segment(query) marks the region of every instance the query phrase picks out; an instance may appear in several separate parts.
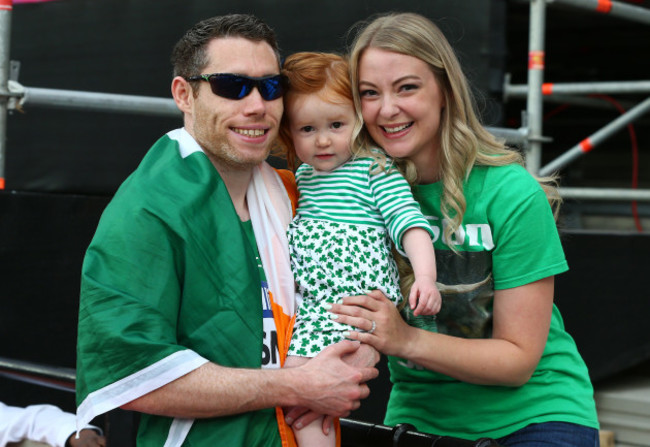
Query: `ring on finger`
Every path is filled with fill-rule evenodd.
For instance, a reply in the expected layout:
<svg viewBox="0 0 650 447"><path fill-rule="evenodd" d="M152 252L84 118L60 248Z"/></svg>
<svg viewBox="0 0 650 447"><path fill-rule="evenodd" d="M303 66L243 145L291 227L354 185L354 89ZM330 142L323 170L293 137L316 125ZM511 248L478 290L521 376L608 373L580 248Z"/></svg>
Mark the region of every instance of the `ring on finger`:
<svg viewBox="0 0 650 447"><path fill-rule="evenodd" d="M367 331L368 334L372 334L375 331L376 327L376 322L374 320L370 320L372 324L371 329Z"/></svg>

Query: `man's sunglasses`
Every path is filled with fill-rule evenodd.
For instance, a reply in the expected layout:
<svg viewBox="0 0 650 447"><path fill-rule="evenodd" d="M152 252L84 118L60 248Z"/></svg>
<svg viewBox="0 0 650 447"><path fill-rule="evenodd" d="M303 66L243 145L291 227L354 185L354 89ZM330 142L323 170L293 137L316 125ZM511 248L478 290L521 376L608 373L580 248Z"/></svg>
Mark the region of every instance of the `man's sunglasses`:
<svg viewBox="0 0 650 447"><path fill-rule="evenodd" d="M276 75L261 77L252 77L227 73L215 73L192 76L185 79L188 81L205 81L209 82L212 92L218 96L229 99L238 100L243 98L250 94L253 88L257 88L260 94L264 100L269 101L280 98L284 94L283 75Z"/></svg>

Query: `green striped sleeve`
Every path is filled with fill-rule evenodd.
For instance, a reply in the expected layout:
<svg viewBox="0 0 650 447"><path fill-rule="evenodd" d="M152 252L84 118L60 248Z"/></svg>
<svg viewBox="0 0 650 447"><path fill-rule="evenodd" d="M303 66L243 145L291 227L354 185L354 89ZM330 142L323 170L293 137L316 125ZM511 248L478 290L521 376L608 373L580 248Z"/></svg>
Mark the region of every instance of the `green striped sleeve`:
<svg viewBox="0 0 650 447"><path fill-rule="evenodd" d="M420 227L426 230L433 237L432 231L428 222L422 214L419 205L414 199L408 184L401 174L395 168L389 171L374 169L370 176L369 183L379 210L382 215L390 235L400 253L405 254L401 243L403 235L409 228Z"/></svg>

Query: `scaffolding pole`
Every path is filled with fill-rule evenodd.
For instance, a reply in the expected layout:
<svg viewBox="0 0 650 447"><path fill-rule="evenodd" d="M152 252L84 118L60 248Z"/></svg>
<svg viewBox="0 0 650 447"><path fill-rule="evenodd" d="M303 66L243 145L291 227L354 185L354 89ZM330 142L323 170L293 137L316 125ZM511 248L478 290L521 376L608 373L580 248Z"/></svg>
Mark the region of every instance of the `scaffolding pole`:
<svg viewBox="0 0 650 447"><path fill-rule="evenodd" d="M173 99L132 95L114 94L38 88L24 88L14 83L13 92L21 92L20 106L34 106L59 108L75 110L98 111L140 114L173 117L179 117L180 113ZM485 128L494 135L505 140L508 144L517 145L523 145L527 140L525 130L494 127Z"/></svg>
<svg viewBox="0 0 650 447"><path fill-rule="evenodd" d="M81 110L130 113L159 116L180 117L181 114L173 99L143 96L90 92L36 88L24 88L24 95L20 102L21 106L29 105Z"/></svg>
<svg viewBox="0 0 650 447"><path fill-rule="evenodd" d="M528 144L526 150L526 167L532 174L537 174L540 168L543 137L542 132L543 121L542 110L542 89L545 61L544 43L545 39L545 26L546 0L531 0L530 13L528 68L527 114L526 118L528 129Z"/></svg>
<svg viewBox="0 0 650 447"><path fill-rule="evenodd" d="M491 133L498 138L502 139L509 145L521 147L525 147L527 143L528 139L527 134L527 129L523 128L515 129L507 128L491 127L487 126L486 130Z"/></svg>
<svg viewBox="0 0 650 447"><path fill-rule="evenodd" d="M173 99L131 95L114 94L38 88L24 88L13 82L12 90L22 96L20 107L28 106L61 108L72 110L98 111L174 117L179 117L180 113ZM509 144L517 146L525 145L527 139L525 130L493 127L486 127L487 130L497 137L503 139Z"/></svg>
<svg viewBox="0 0 650 447"><path fill-rule="evenodd" d="M585 154L604 141L616 132L645 113L650 109L650 97L645 100L593 134L583 140L575 146L545 166L539 171L542 176L548 175L560 169Z"/></svg>
<svg viewBox="0 0 650 447"><path fill-rule="evenodd" d="M588 200L604 200L627 201L631 201L650 202L650 190L627 189L607 188L591 188L569 187L560 187L558 189L560 194L563 199Z"/></svg>
<svg viewBox="0 0 650 447"><path fill-rule="evenodd" d="M7 125L7 117L9 96L8 95L9 65L10 40L11 22L12 0L0 0L0 191L5 188L6 131Z"/></svg>
<svg viewBox="0 0 650 447"><path fill-rule="evenodd" d="M25 361L0 357L0 376L6 377L24 382L70 392L74 393L76 376L74 369L62 367L46 365Z"/></svg>
<svg viewBox="0 0 650 447"><path fill-rule="evenodd" d="M555 95L574 94L623 94L650 93L650 81L615 81L613 82L559 83L546 83L542 84L542 92L544 97ZM504 97L506 100L510 98L522 98L526 96L529 89L528 85L515 85L506 83L504 86Z"/></svg>
<svg viewBox="0 0 650 447"><path fill-rule="evenodd" d="M602 0L554 0L557 4L561 4L594 11L604 14L629 20L645 24L650 24L650 13L647 9L636 6L623 3L618 1Z"/></svg>

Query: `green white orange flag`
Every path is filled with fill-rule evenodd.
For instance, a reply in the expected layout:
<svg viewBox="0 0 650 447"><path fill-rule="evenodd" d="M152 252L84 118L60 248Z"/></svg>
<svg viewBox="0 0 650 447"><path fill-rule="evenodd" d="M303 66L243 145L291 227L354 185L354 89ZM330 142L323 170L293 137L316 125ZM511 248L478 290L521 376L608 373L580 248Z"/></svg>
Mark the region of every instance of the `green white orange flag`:
<svg viewBox="0 0 650 447"><path fill-rule="evenodd" d="M79 321L77 371L78 427L96 416L121 406L191 372L208 361L229 367L259 368L261 363L262 331L260 278L254 254L225 187L216 170L194 139L182 128L161 137L146 155L137 170L124 182L103 214L83 263ZM275 446L281 444L275 409L268 409L230 417L192 421L142 414L139 431L147 431L146 439L139 439L139 446L181 446L185 439L192 445L219 445L225 438L233 445ZM252 187L247 196L249 203L256 203L257 211L252 213L253 225L264 267L275 265L266 275L273 297L276 322L283 321L288 332L293 314L293 277L286 277L283 265L289 266L284 254L277 251L281 236L271 234L283 227L270 225L277 218L287 222L291 219L291 206L281 181L271 168L263 163L252 182L274 182L275 188ZM262 189L282 193L273 199L257 196ZM290 337L278 329L278 338Z"/></svg>

